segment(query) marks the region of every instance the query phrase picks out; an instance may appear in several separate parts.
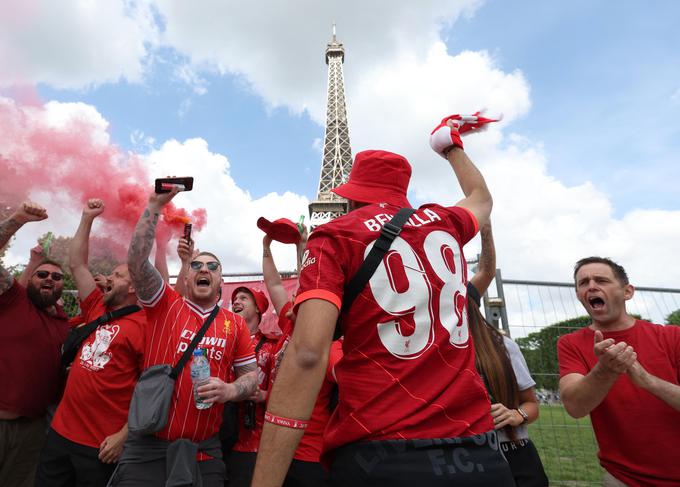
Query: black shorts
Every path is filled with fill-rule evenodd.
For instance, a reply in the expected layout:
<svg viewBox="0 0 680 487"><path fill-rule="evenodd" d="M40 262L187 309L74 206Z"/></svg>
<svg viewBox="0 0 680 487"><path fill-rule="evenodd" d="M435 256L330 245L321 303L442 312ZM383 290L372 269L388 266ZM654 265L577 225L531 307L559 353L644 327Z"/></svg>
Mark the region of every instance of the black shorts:
<svg viewBox="0 0 680 487"><path fill-rule="evenodd" d="M82 487L105 487L116 466L115 464L105 464L98 459L99 449L75 443L65 438L50 428L47 437L44 448L41 453L36 476L35 487L77 486Z"/></svg>
<svg viewBox="0 0 680 487"><path fill-rule="evenodd" d="M508 461L515 483L517 487L547 487L549 483L540 458L534 444L528 439L524 439L511 442L505 442L501 443L501 450Z"/></svg>
<svg viewBox="0 0 680 487"><path fill-rule="evenodd" d="M334 487L356 487L386 485L393 487L412 487L417 486L440 487L480 487L484 486L505 487L513 487L514 483L508 463L501 454L495 432L490 432L472 437L445 439L401 440L387 440L356 443L344 446L336 450L330 473L330 485Z"/></svg>
<svg viewBox="0 0 680 487"><path fill-rule="evenodd" d="M322 487L326 486L327 474L319 462L311 462L293 459L290 466L282 487Z"/></svg>

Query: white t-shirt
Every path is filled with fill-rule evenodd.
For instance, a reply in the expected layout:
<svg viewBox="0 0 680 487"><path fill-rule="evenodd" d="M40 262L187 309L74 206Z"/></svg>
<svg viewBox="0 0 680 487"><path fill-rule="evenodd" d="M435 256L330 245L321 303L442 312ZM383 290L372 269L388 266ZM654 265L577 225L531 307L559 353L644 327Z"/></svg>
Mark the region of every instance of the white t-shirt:
<svg viewBox="0 0 680 487"><path fill-rule="evenodd" d="M523 356L519 347L514 341L504 336L504 344L507 350L518 384L519 390L523 391L535 386L535 382L531 376L526 361ZM516 440L528 439L528 428L525 423L515 428L516 436ZM497 431L499 441L504 442L511 441L503 429Z"/></svg>

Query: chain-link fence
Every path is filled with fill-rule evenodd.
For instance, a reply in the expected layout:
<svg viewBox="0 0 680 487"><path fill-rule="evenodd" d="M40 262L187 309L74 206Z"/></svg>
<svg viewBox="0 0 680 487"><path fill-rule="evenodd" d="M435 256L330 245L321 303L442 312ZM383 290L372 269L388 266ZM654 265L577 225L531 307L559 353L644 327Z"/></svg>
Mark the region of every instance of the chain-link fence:
<svg viewBox="0 0 680 487"><path fill-rule="evenodd" d="M573 283L504 280L499 270L496 278L495 295L484 297L485 311L488 319L504 329L520 346L537 383L537 394L541 402L539 419L529 427L530 435L536 445L552 485L559 486L602 485L602 472L597 459L597 445L589 419L585 418L577 420L569 416L563 408L557 391L558 375L556 345L558 337L589 324L590 319L576 297ZM634 296L627 304L627 311L653 323L665 324L668 316L680 309L680 289L637 287ZM493 285L488 292L493 295Z"/></svg>

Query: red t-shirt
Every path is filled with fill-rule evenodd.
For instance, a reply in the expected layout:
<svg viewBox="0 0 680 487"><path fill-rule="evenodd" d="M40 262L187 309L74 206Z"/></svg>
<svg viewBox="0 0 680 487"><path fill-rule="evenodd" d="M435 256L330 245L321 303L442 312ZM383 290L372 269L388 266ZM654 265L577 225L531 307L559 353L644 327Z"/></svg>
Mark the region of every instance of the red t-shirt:
<svg viewBox="0 0 680 487"><path fill-rule="evenodd" d="M246 411L245 402L239 403L239 437L237 442L233 448L234 451L245 452L257 452L259 447L260 440L264 423L264 418L266 407L266 402L256 403L255 408L255 429L246 429L244 419ZM263 340L262 344L256 352L256 356L258 367L258 386L263 390L268 390L271 355L277 341L272 339L268 339L262 332L258 331L251 339L255 347Z"/></svg>
<svg viewBox="0 0 680 487"><path fill-rule="evenodd" d="M340 340L333 342L330 348L327 370L307 427L294 454L294 459L309 462L319 462L323 443L323 436L331 415L329 404L332 390L336 383L334 368L342 357L342 345ZM294 322L284 316L291 307L291 303L287 303L281 310L278 323L282 333L281 337L271 358L270 367L271 367L269 388L270 392L294 328Z"/></svg>
<svg viewBox="0 0 680 487"><path fill-rule="evenodd" d="M130 400L138 378L142 370L146 328L145 312L140 310L98 327L82 344L71 366L64 394L52 422L52 428L62 436L76 443L95 448L99 447L104 438L118 431L126 424ZM82 316L85 323L96 319L107 311L103 301L103 293L96 288L81 304Z"/></svg>
<svg viewBox="0 0 680 487"><path fill-rule="evenodd" d="M668 487L680 485L680 443L680 413L650 393L634 385L627 374L621 374L601 404L591 411L590 416L599 447L598 457L603 468L630 487ZM680 384L680 327L655 325L638 319L634 326L626 330L613 332L603 332L604 338L612 338L617 342L624 341L635 349L638 361L650 374L676 385ZM598 363L594 353L594 330L587 327L561 337L558 342L558 357L561 377L571 373L586 375Z"/></svg>
<svg viewBox="0 0 680 487"><path fill-rule="evenodd" d="M159 364L176 364L213 309L203 309L190 301L183 298L171 287L164 283L161 288L151 300L142 302L146 309L149 326L144 363L145 368ZM255 363L255 356L248 329L243 318L225 309L220 309L214 321L210 326L198 346L205 350L210 364L211 375L227 382L232 366L239 367ZM195 407L193 392L193 386L190 375L190 364L186 364L176 382L167 426L157 433L158 437L172 441L182 438L197 442L204 440L218 433L222 419L223 404L216 403L208 409L200 410Z"/></svg>
<svg viewBox="0 0 680 487"><path fill-rule="evenodd" d="M26 289L14 280L12 286L0 296L0 410L6 411L29 417L37 417L44 415L48 406L57 402L63 386L63 377L61 367L61 348L69 330L67 318L62 309L57 306L57 316L51 316L35 307L28 297Z"/></svg>
<svg viewBox="0 0 680 487"><path fill-rule="evenodd" d="M468 331L466 307L466 264L461 247L477 233L477 221L465 208L424 205L412 216L343 320L343 358L335 368L339 389L339 405L329 422L324 441L324 454L348 443L367 440L447 438L476 435L493 429L488 396L474 363L474 351ZM312 298L322 299L341 307L344 287L358 270L384 224L398 211L397 207L386 204L373 204L361 208L317 228L311 235L304 256L296 305Z"/></svg>

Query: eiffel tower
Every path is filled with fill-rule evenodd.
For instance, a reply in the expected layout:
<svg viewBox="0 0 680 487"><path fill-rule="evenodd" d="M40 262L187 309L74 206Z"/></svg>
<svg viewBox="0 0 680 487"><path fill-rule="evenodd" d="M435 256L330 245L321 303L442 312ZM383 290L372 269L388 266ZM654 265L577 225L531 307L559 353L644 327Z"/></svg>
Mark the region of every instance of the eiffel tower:
<svg viewBox="0 0 680 487"><path fill-rule="evenodd" d="M347 200L338 196L330 190L346 181L352 166L352 157L348 127L343 75L344 49L342 43L337 42L334 23L332 41L327 44L325 55L326 63L328 67L328 86L326 116L326 123L323 153L317 199L309 204L310 218L310 225L312 229L337 217L347 213Z"/></svg>

